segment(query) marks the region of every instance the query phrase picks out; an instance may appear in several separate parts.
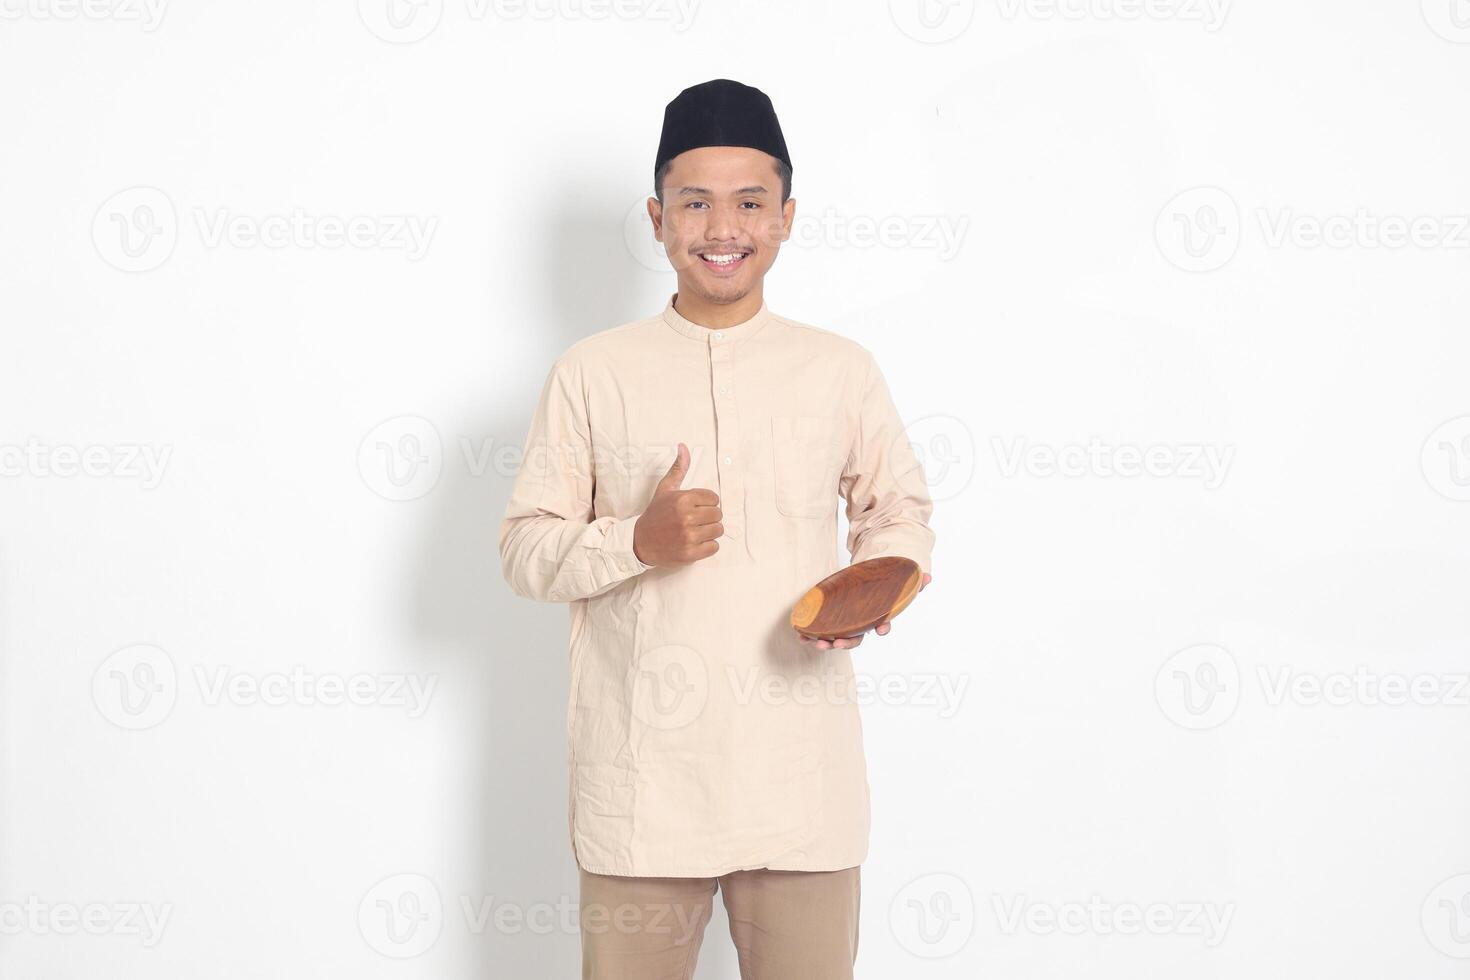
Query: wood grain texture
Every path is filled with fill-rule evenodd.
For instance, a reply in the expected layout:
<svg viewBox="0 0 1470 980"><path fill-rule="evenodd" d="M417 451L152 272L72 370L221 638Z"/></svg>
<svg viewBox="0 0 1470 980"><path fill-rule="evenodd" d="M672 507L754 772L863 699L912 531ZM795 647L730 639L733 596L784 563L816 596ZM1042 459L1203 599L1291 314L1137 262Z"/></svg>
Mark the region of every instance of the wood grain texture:
<svg viewBox="0 0 1470 980"><path fill-rule="evenodd" d="M919 566L910 559L897 556L885 556L853 564L827 577L807 591L792 609L791 624L799 633L812 638L833 640L858 636L873 628L886 618L890 620L906 607L918 592L922 576Z"/></svg>

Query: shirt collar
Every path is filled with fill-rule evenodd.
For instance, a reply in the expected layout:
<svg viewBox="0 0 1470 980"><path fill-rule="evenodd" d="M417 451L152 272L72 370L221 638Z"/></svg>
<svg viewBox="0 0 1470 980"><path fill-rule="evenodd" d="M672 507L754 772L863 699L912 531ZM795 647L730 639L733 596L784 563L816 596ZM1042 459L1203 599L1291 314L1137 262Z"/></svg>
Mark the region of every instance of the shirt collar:
<svg viewBox="0 0 1470 980"><path fill-rule="evenodd" d="M689 338L712 344L732 342L747 339L757 333L772 317L764 297L759 309L751 318L730 326L713 328L694 323L683 316L673 307L678 292L670 295L662 314L663 320L675 331Z"/></svg>

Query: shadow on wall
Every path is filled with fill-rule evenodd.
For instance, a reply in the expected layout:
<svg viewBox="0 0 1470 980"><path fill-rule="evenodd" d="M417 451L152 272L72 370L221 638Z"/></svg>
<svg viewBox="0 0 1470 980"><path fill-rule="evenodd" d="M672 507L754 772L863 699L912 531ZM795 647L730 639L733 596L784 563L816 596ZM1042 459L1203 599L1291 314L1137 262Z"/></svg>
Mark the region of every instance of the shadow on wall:
<svg viewBox="0 0 1470 980"><path fill-rule="evenodd" d="M524 330L536 338L523 363L488 365L484 416L462 432L443 432L445 462L439 483L427 498L431 515L417 561L409 564L405 587L411 595L412 632L448 687L471 686L457 702L474 706L473 745L443 749L463 766L463 793L445 806L445 837L473 834L473 844L448 852L473 854L473 868L447 870L477 900L487 897L525 909L543 903L557 910L577 901L578 878L567 827L566 722L570 609L564 604L538 603L515 596L503 579L498 552L499 531L515 472L494 462L496 449L513 445L518 460L543 381L554 359L583 336L657 312L674 287L649 291L650 274L632 260L609 260L628 255L618 221L589 222L584 209L560 216L540 284L512 283L506 289L540 289L540 308L548 311L541 322L487 325L497 337ZM524 926L509 935L489 923L475 938L474 977L572 977L580 975L580 939L573 914L557 911L555 928L537 935ZM737 977L739 971L718 900L696 972L700 980ZM446 929L467 927L456 889L444 894ZM483 468L465 460L464 445L482 453Z"/></svg>

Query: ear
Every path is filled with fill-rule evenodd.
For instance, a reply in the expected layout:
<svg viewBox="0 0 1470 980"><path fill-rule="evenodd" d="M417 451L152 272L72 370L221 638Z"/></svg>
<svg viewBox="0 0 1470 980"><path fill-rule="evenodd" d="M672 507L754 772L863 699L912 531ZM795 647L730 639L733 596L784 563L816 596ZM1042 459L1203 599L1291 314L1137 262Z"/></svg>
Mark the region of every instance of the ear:
<svg viewBox="0 0 1470 980"><path fill-rule="evenodd" d="M650 196L647 200L647 208L649 216L653 226L655 240L662 243L662 209L656 197Z"/></svg>
<svg viewBox="0 0 1470 980"><path fill-rule="evenodd" d="M793 225L794 217L796 209L796 199L793 197L787 200L783 206L783 233L782 242L788 241Z"/></svg>

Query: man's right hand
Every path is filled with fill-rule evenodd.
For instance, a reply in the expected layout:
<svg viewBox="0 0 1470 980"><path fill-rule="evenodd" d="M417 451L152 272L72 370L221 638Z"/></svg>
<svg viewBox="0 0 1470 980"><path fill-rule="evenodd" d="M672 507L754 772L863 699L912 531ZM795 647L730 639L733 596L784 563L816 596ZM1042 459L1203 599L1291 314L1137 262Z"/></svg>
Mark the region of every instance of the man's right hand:
<svg viewBox="0 0 1470 980"><path fill-rule="evenodd" d="M634 554L645 564L659 566L687 565L715 554L720 549L716 539L724 534L718 493L703 488L679 489L690 465L690 453L682 441L678 445L675 461L658 483L651 499L634 527Z"/></svg>

